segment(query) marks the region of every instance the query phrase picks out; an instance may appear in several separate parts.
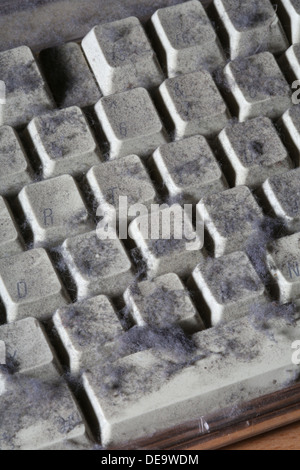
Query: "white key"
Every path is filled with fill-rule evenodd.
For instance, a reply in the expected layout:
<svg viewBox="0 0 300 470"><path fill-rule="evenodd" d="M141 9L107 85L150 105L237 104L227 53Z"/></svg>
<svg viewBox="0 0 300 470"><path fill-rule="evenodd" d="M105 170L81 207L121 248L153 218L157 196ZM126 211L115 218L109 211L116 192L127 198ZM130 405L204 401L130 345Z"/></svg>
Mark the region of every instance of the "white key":
<svg viewBox="0 0 300 470"><path fill-rule="evenodd" d="M32 171L21 143L14 129L8 126L0 127L0 165L1 169L0 182L0 194L6 196L6 197L13 196L22 189L24 185L31 183L32 179Z"/></svg>
<svg viewBox="0 0 300 470"><path fill-rule="evenodd" d="M164 66L168 73L168 77L173 77L179 74L183 74L193 72L202 68L206 68L210 71L214 70L225 62L225 57L215 31L201 3L194 0L185 3L157 10L151 20L156 33L160 48Z"/></svg>
<svg viewBox="0 0 300 470"><path fill-rule="evenodd" d="M41 249L35 249L7 259L0 260L0 296L6 312L6 318L8 323L28 317L34 317L42 321L50 319L53 313L60 307L65 305L69 302L69 298L63 287L45 250Z"/></svg>
<svg viewBox="0 0 300 470"><path fill-rule="evenodd" d="M33 318L28 318L16 322L0 326L0 340L5 341L6 353L6 365L8 372L12 374L21 373L32 378L39 378L45 380L56 378L60 368L49 342L42 328L37 320Z"/></svg>
<svg viewBox="0 0 300 470"><path fill-rule="evenodd" d="M278 124L282 133L284 137L284 142L288 149L297 167L300 166L300 105L293 105L290 109L286 111L280 119Z"/></svg>
<svg viewBox="0 0 300 470"><path fill-rule="evenodd" d="M279 11L279 15L281 15L283 24L286 28L287 33L290 40L293 44L300 42L300 6L298 0L278 0Z"/></svg>
<svg viewBox="0 0 300 470"><path fill-rule="evenodd" d="M300 168L287 173L269 178L262 186L263 193L269 204L277 217L282 218L285 223L287 228L291 233L300 232Z"/></svg>
<svg viewBox="0 0 300 470"><path fill-rule="evenodd" d="M164 78L163 74L155 54L139 20L133 16L116 22L95 26L82 41L82 47L92 70L96 78L102 92L105 96L116 93L125 91L133 88L142 87L149 89L159 86Z"/></svg>
<svg viewBox="0 0 300 470"><path fill-rule="evenodd" d="M197 206L198 213L205 224L206 229L211 240L212 248L215 257L219 257L237 251L241 251L246 248L250 237L254 229L254 224L263 218L263 214L250 190L245 186L239 186L239 187L220 193L207 196L202 199Z"/></svg>
<svg viewBox="0 0 300 470"><path fill-rule="evenodd" d="M266 50L275 53L283 52L288 46L288 42L281 24L271 3L269 0L252 0L251 2L243 0L214 0L214 4L220 23L220 34L224 36L228 41L231 61L239 56L249 56Z"/></svg>
<svg viewBox="0 0 300 470"><path fill-rule="evenodd" d="M286 75L290 82L294 81L299 80L300 74L300 44L298 43L289 47L284 54L280 57L279 62L281 69L285 71ZM295 89L299 87L297 86ZM297 96L298 99L298 93Z"/></svg>
<svg viewBox="0 0 300 470"><path fill-rule="evenodd" d="M209 325L215 326L221 322L233 320L244 316L249 315L250 307L257 303L262 304L267 302L267 298L264 286L259 278L246 254L242 252L236 252L217 259L210 258L197 266L192 275L192 282L200 292L206 304L206 317Z"/></svg>
<svg viewBox="0 0 300 470"><path fill-rule="evenodd" d="M129 225L129 234L141 252L146 263L147 274L148 278L152 278L169 273L175 273L181 276L188 276L192 270L203 258L203 253L201 249L203 246L203 234L199 232L200 227L195 231L188 214L177 204L170 207L163 207L157 206L157 211L152 211L151 215L144 215L137 218Z"/></svg>
<svg viewBox="0 0 300 470"><path fill-rule="evenodd" d="M225 79L227 88L236 108L236 113L240 122L262 115L274 119L278 118L292 105L291 90L278 65L273 55L267 52L265 52L243 59L232 61L225 68Z"/></svg>
<svg viewBox="0 0 300 470"><path fill-rule="evenodd" d="M25 187L19 194L18 199L26 221L28 223L33 235L33 243L35 248L46 246L53 246L63 242L65 239L78 234L88 232L94 228L94 224L90 218L89 214L78 188L73 178L67 174L66 175L33 184Z"/></svg>
<svg viewBox="0 0 300 470"><path fill-rule="evenodd" d="M6 101L4 115L4 123L16 127L22 126L29 122L35 116L44 113L54 108L55 104L32 53L30 49L26 46L23 46L0 53L0 79L4 81L6 85Z"/></svg>
<svg viewBox="0 0 300 470"><path fill-rule="evenodd" d="M80 370L80 368L89 363L91 356L94 352L101 355L101 351L105 344L114 341L123 334L123 329L116 313L108 298L104 296L99 296L91 299L73 304L65 308L60 309L54 314L53 321L57 333L67 353L71 374L77 374Z"/></svg>
<svg viewBox="0 0 300 470"><path fill-rule="evenodd" d="M102 446L115 445L135 439L149 436L160 431L166 431L202 416L210 416L222 409L231 409L240 405L247 401L282 389L288 383L292 383L299 366L293 365L291 359L291 344L300 337L299 322L296 327L290 325L282 318L268 322L269 334L263 329L254 329L252 323L247 317L198 333L192 337L197 346L194 351L184 354L174 344L169 355L154 351L144 351L119 360L104 371L99 365L83 375L84 386L101 427Z"/></svg>
<svg viewBox="0 0 300 470"><path fill-rule="evenodd" d="M94 105L102 96L95 79L89 67L79 44L72 42L45 50L40 53L39 58L54 97L59 107L63 107L78 106L82 108Z"/></svg>
<svg viewBox="0 0 300 470"><path fill-rule="evenodd" d="M157 278L152 281L145 281L140 283L133 287L126 290L124 297L127 306L130 310L134 321L137 325L142 327L147 325L160 328L169 327L173 324L178 324L181 328L189 333L204 329L203 323L179 277L175 274L170 273Z"/></svg>
<svg viewBox="0 0 300 470"><path fill-rule="evenodd" d="M149 176L139 157L135 155L131 155L117 160L93 167L88 173L86 177L89 189L91 190L95 200L98 205L103 206L108 203L115 207L117 214L119 213L119 207L120 197L127 197L127 202L129 206L137 204L143 204L148 207L155 202L156 192Z"/></svg>
<svg viewBox="0 0 300 470"><path fill-rule="evenodd" d="M159 183L167 190L168 195L172 198L180 197L185 203L197 203L204 196L211 193L223 191L229 187L224 177L220 167L211 149L206 140L203 136L195 136L190 138L164 145L158 148L154 153L152 157L151 162L153 169L153 175L157 178Z"/></svg>
<svg viewBox="0 0 300 470"><path fill-rule="evenodd" d="M293 301L300 298L300 234L296 232L296 234L277 240L268 246L267 259L269 269L273 277L275 283L277 284L279 292L279 298L281 302L286 302Z"/></svg>
<svg viewBox="0 0 300 470"><path fill-rule="evenodd" d="M21 252L25 249L23 240L15 223L10 209L6 201L0 195L0 258L8 257Z"/></svg>
<svg viewBox="0 0 300 470"><path fill-rule="evenodd" d="M101 155L83 112L77 106L65 109L56 111L33 119L27 127L27 134L31 143L33 144L36 154L41 163L42 169L42 177L49 178L68 173L74 176L81 176L89 170L92 166L100 163Z"/></svg>
<svg viewBox="0 0 300 470"><path fill-rule="evenodd" d="M5 380L5 389L0 401L0 411L1 415L0 428L0 450L37 450L70 441L86 443L85 424L69 390L64 382L60 377L60 367L49 343L38 321L32 318L28 318L12 324L0 326L0 339L5 339L6 350L6 365L2 368Z"/></svg>
<svg viewBox="0 0 300 470"><path fill-rule="evenodd" d="M62 255L74 281L77 289L77 299L82 300L89 297L96 296L101 294L113 297L121 295L129 285L133 282L134 278L132 271L132 266L127 254L121 243L117 238L104 240L99 239L96 232L90 232L90 233L67 239L62 246Z"/></svg>
<svg viewBox="0 0 300 470"><path fill-rule="evenodd" d="M232 186L246 185L251 188L255 189L263 183L270 176L283 173L293 168L293 164L286 149L282 143L271 120L263 117L261 117L242 123L238 123L234 122L226 127L218 136L218 141L224 161L224 170L228 180Z"/></svg>
<svg viewBox="0 0 300 470"><path fill-rule="evenodd" d="M130 91L103 98L96 104L95 111L103 129L108 142L110 146L109 159L114 159L133 154L145 157L149 155L159 146L167 142L168 138L165 130L148 92L142 88L138 88Z"/></svg>
<svg viewBox="0 0 300 470"><path fill-rule="evenodd" d="M206 70L200 71L180 76L166 80L159 88L160 94L168 111L175 133L175 139L178 140L195 135L201 134L207 137L213 136L221 130L226 124L229 117L229 112L223 99L210 74Z"/></svg>

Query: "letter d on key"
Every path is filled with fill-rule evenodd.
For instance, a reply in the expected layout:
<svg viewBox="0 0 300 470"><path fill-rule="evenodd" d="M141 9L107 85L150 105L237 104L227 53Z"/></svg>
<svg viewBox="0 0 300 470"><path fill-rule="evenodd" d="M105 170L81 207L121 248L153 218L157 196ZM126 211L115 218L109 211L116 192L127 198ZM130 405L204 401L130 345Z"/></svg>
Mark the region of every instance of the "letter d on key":
<svg viewBox="0 0 300 470"><path fill-rule="evenodd" d="M26 297L28 292L27 287L27 285L25 281L21 281L17 283L18 298L21 299L27 298Z"/></svg>

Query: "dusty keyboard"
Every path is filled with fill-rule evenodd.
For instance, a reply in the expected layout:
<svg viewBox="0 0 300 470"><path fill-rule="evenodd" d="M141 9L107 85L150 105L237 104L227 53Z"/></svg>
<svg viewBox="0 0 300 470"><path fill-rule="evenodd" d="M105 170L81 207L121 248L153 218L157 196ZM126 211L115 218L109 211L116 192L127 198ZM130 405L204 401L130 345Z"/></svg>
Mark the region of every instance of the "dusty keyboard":
<svg viewBox="0 0 300 470"><path fill-rule="evenodd" d="M244 404L294 385L299 379L299 366L292 360L294 343L300 340L299 306L300 292L300 106L295 98L293 80L300 80L300 18L299 1L281 0L277 8L269 1L216 0L207 3L193 0L185 2L154 2L161 9L125 8L113 18L106 9L97 24L89 24L89 30L73 27L85 37L79 42L66 31L69 41L33 52L23 40L9 49L6 38L0 45L0 78L7 86L0 136L0 450L39 449L87 449L125 446L199 420L198 435L210 435L212 417L226 409L229 417L238 419ZM63 2L40 2L45 11L56 3L64 15ZM12 21L16 13L7 6L3 13ZM77 1L73 13L85 16ZM87 12L98 2L88 1ZM25 7L18 18L26 18Z"/></svg>

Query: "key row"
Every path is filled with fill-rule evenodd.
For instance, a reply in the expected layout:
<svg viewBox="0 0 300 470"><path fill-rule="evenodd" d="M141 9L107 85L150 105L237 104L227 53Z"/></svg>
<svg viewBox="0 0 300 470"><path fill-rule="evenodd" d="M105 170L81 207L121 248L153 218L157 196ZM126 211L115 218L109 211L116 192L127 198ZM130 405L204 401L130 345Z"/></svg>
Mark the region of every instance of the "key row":
<svg viewBox="0 0 300 470"><path fill-rule="evenodd" d="M254 325L249 318L235 320L187 337L175 326L164 330L164 342L159 331L152 328L135 327L123 333L116 321L112 307L105 297L101 296L57 312L54 317L54 323L58 336L69 357L72 377L76 378L80 367L84 366L80 381L100 428L102 446L115 445L139 437L170 428L186 419L191 420L196 415L207 417L217 409L236 405L236 389L242 389L241 401L277 391L286 383L292 383L296 372L290 361L290 346L299 334L299 326L296 322L292 325L284 318L268 318L261 329ZM11 324L0 326L1 361L0 374L0 388L2 416L0 427L0 446L2 450L64 449L93 448L93 440L87 424L61 374L61 368L39 323L32 317ZM149 296L144 300L149 309L158 286L142 285L141 290ZM187 305L184 313L193 314L189 299L177 296L174 305ZM165 279L158 282L165 287L166 283L177 291L180 286L172 284L176 279ZM218 361L218 357L223 357L221 370ZM224 386L220 391L220 373ZM272 336L265 332L266 327L272 331ZM92 418L85 408L86 418ZM267 376L272 368L272 377ZM132 341L134 337L136 341L134 348ZM135 295L136 303L140 298Z"/></svg>
<svg viewBox="0 0 300 470"><path fill-rule="evenodd" d="M117 175L122 176L122 184L124 190L129 177L134 174L134 167L137 172L136 185L142 171L140 163L135 164L138 154L145 162L152 153L150 165L160 191L165 191L172 197L179 196L185 200L197 202L205 193L226 189L227 184L214 155L204 137L196 134L199 129L195 127L191 137L170 144L157 114L153 114L152 124L150 110L156 113L151 101L147 102L153 107L147 109L144 105L144 111L148 113L147 126L143 120L147 117L143 114L130 114L130 101L122 94L114 96L121 99L125 117L130 115L130 121L118 123L124 118L118 114L120 108L116 102L99 104L99 114L106 113L106 117L110 119L113 129L109 127L109 120L103 117L103 127L111 140L110 159L119 161L103 164L100 151L80 109L73 108L57 111L50 115L35 118L29 125L26 131L26 137L34 151L31 155L32 162L37 166L41 165L41 173L45 179L67 174L79 178L86 174L97 201L104 198L113 201L114 195L108 196L107 192L116 190L116 200L121 192L117 185L121 184ZM300 105L295 105L286 111L278 122L284 146L273 124L268 118L259 117L243 123L232 121L220 124L221 131L214 140L213 146L227 181L233 186L244 184L255 189L269 177L292 169L294 165L299 166L300 156L299 144L300 132ZM18 135L11 127L3 126L0 130L0 162L2 170L0 178L0 194L6 197L13 197L26 185L34 181L35 176ZM132 92L140 103L141 110L143 101L147 96L145 90L137 89ZM145 199L152 199L154 188L148 194ZM107 179L111 181L112 187L108 187ZM130 197L131 191L129 183L128 192ZM99 181L103 188L98 189ZM88 171L95 166L96 170Z"/></svg>

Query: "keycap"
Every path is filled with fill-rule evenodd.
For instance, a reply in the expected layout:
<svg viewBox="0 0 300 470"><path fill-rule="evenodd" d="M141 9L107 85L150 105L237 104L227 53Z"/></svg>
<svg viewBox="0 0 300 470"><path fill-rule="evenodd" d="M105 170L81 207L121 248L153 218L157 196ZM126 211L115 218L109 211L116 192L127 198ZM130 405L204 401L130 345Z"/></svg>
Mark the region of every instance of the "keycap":
<svg viewBox="0 0 300 470"><path fill-rule="evenodd" d="M288 231L292 233L300 232L300 167L284 174L271 177L262 185L263 194L268 203L277 217L282 218Z"/></svg>
<svg viewBox="0 0 300 470"><path fill-rule="evenodd" d="M114 159L133 154L143 157L150 155L158 146L167 142L168 138L160 118L153 104L149 94L144 88L137 88L126 92L103 98L96 104L95 111L110 146L109 159Z"/></svg>
<svg viewBox="0 0 300 470"><path fill-rule="evenodd" d="M221 169L206 139L202 136L194 136L186 139L161 146L154 153L151 160L151 164L153 169L153 175L171 198L179 197L186 203L198 203L201 198L208 194L223 191L229 187L224 177Z"/></svg>
<svg viewBox="0 0 300 470"><path fill-rule="evenodd" d="M215 31L201 3L194 0L185 3L157 10L151 19L158 41L162 62L170 78L180 74L186 74L204 68L213 71L219 66L223 65L225 61L225 57Z"/></svg>
<svg viewBox="0 0 300 470"><path fill-rule="evenodd" d="M300 135L300 105L294 105L284 113L278 122L278 127L279 127L284 139L284 142L287 148L297 167L300 166L300 147L299 143Z"/></svg>
<svg viewBox="0 0 300 470"><path fill-rule="evenodd" d="M236 109L236 114L241 122L262 115L274 119L278 118L292 105L291 94L291 90L278 65L273 55L268 52L264 52L244 59L240 59L230 62L225 68L224 74L229 96L232 100L232 107Z"/></svg>
<svg viewBox="0 0 300 470"><path fill-rule="evenodd" d="M60 110L37 117L32 120L27 127L27 135L35 151L35 153L41 165L41 173L44 178L50 178L61 175L66 173L76 177L81 176L89 170L92 166L100 163L101 155L84 115L80 108L75 106L67 109Z"/></svg>
<svg viewBox="0 0 300 470"><path fill-rule="evenodd" d="M117 340L124 331L116 313L111 303L107 297L101 295L91 299L76 303L64 308L59 309L55 314L53 318L54 327L67 353L71 374L77 374L90 360L92 353L101 354L102 349L106 344Z"/></svg>
<svg viewBox="0 0 300 470"><path fill-rule="evenodd" d="M164 77L156 56L139 20L133 16L122 20L102 25L95 26L82 41L82 47L88 61L102 92L105 96L135 88L141 87L151 89L160 85L164 79Z"/></svg>
<svg viewBox="0 0 300 470"><path fill-rule="evenodd" d="M215 0L213 2L220 24L219 30L222 37L229 47L229 52L231 60L235 59L240 56L250 56L258 52L267 51L274 53L280 53L287 49L288 42L281 24L274 8L269 0L257 0L249 2L242 0Z"/></svg>
<svg viewBox="0 0 300 470"><path fill-rule="evenodd" d="M87 234L77 236L66 240L62 246L62 254L65 262L69 270L77 289L77 300L81 300L102 294L112 297L116 297L123 294L126 288L133 282L134 276L132 270L132 266L127 254L121 243L117 238L102 240L98 237L96 232L94 231Z"/></svg>
<svg viewBox="0 0 300 470"><path fill-rule="evenodd" d="M185 288L180 279L176 274L170 273L152 280L141 282L131 288L128 288L124 294L124 298L127 306L130 310L134 321L137 325L142 327L148 325L161 328L168 327L172 324L177 324L187 332L190 333L205 329L200 316L192 302L188 292Z"/></svg>
<svg viewBox="0 0 300 470"><path fill-rule="evenodd" d="M269 177L278 174L286 172L294 167L286 149L282 143L270 118L259 117L242 123L233 122L226 126L218 136L217 141L221 150L223 166L225 172L228 180L232 186L246 185L254 189L260 186Z"/></svg>
<svg viewBox="0 0 300 470"><path fill-rule="evenodd" d="M278 0L279 13L281 16L285 29L292 44L300 42L300 6L298 0Z"/></svg>
<svg viewBox="0 0 300 470"><path fill-rule="evenodd" d="M43 377L44 380L50 380L57 377L60 367L47 338L39 322L34 318L31 317L12 323L0 326L0 340L5 341L6 355L6 365L10 373L20 373L29 378L39 378Z"/></svg>
<svg viewBox="0 0 300 470"><path fill-rule="evenodd" d="M19 127L23 126L27 123L35 116L46 112L54 108L55 105L35 59L30 49L26 46L23 46L0 53L0 79L6 83L6 100L4 116L4 123L14 127Z"/></svg>
<svg viewBox="0 0 300 470"><path fill-rule="evenodd" d="M175 140L179 140L191 136L200 134L206 137L210 137L221 131L229 118L229 113L225 103L210 74L204 70L168 79L159 88L160 94L170 117L175 136Z"/></svg>
<svg viewBox="0 0 300 470"><path fill-rule="evenodd" d="M54 312L60 307L69 303L69 298L56 273L48 255L45 250L41 248L28 251L18 255L5 259L0 260L0 296L6 312L6 321L10 323L30 316L38 319L42 321L50 319Z"/></svg>
<svg viewBox="0 0 300 470"><path fill-rule="evenodd" d="M0 196L0 258L8 257L21 252L25 249L23 240L17 227L15 223L10 209L5 199Z"/></svg>
<svg viewBox="0 0 300 470"><path fill-rule="evenodd" d="M193 272L191 281L200 293L205 302L205 313L208 324L215 326L222 322L226 322L249 315L250 309L255 303L262 304L267 302L267 298L264 286L258 276L246 254L242 252L235 252L216 259L210 258L205 262L200 263Z"/></svg>
<svg viewBox="0 0 300 470"><path fill-rule="evenodd" d="M278 296L281 302L285 303L300 298L300 269L299 271L300 263L300 233L295 233L297 234L282 238L273 242L268 246L267 257L267 261L269 269L273 277L274 282L277 286Z"/></svg>
<svg viewBox="0 0 300 470"><path fill-rule="evenodd" d="M294 326L289 326L285 319L279 318L268 321L267 329L256 329L249 318L245 317L193 335L195 350L176 349L173 341L171 350L164 351L148 350L120 359L104 370L99 363L89 372L84 373L83 378L84 387L100 424L102 445L116 445L141 437L152 435L160 431L166 431L201 416L210 416L221 409L231 409L240 405L244 402L279 390L293 379L297 367L291 363L291 344L299 338L299 322Z"/></svg>
<svg viewBox="0 0 300 470"><path fill-rule="evenodd" d="M281 68L284 72L290 83L294 81L299 79L300 67L300 44L292 44L279 59L278 62ZM298 89L298 85L295 89ZM298 92L297 97L298 99Z"/></svg>
<svg viewBox="0 0 300 470"><path fill-rule="evenodd" d="M7 350L7 358L6 363L2 370L4 372L5 390L1 397L0 404L1 421L0 426L0 450L43 450L48 447L74 441L85 443L86 439L85 423L67 386L59 374L59 366L52 350L38 322L31 317L12 324L0 326L0 337L5 339Z"/></svg>
<svg viewBox="0 0 300 470"><path fill-rule="evenodd" d="M202 199L197 206L197 210L200 217L204 222L207 233L206 242L211 245L210 247L216 258L236 251L240 251L244 250L249 242L249 239L253 231L254 224L258 222L263 216L262 211L248 187L244 186L240 186L221 193L209 195Z"/></svg>
<svg viewBox="0 0 300 470"><path fill-rule="evenodd" d="M22 145L14 129L8 126L2 126L0 129L0 164L1 168L0 183L0 194L7 197L15 196L22 188L24 186L32 181L32 171L26 156Z"/></svg>
<svg viewBox="0 0 300 470"><path fill-rule="evenodd" d="M64 108L74 106L78 106L82 108L92 106L100 99L102 95L98 87L94 77L89 67L79 44L71 42L52 48L46 49L40 53L39 58L49 85L56 102L59 107Z"/></svg>
<svg viewBox="0 0 300 470"><path fill-rule="evenodd" d="M89 171L86 177L89 189L92 193L94 198L98 205L103 206L107 203L115 207L118 215L119 210L120 197L127 197L127 201L128 207L137 204L143 204L148 207L155 202L156 193L155 189L145 168L139 157L135 155L131 155L101 165L95 166Z"/></svg>
<svg viewBox="0 0 300 470"><path fill-rule="evenodd" d="M197 265L204 255L201 250L203 246L203 234L200 226L195 230L191 222L191 217L187 212L183 210L179 204L175 204L172 206L158 206L156 211L151 211L150 215L143 215L133 220L130 225L128 230L129 234L142 254L146 264L146 272L149 279L168 273L174 273L184 277L189 275L193 268Z"/></svg>
<svg viewBox="0 0 300 470"><path fill-rule="evenodd" d="M59 177L25 186L18 196L18 200L26 221L32 231L33 239L33 244L35 248L43 247L50 247L62 243L65 239L78 234L88 232L94 228L94 224L91 219L88 211L74 179L69 175L64 175Z"/></svg>

